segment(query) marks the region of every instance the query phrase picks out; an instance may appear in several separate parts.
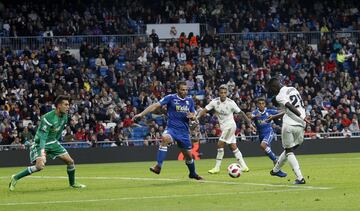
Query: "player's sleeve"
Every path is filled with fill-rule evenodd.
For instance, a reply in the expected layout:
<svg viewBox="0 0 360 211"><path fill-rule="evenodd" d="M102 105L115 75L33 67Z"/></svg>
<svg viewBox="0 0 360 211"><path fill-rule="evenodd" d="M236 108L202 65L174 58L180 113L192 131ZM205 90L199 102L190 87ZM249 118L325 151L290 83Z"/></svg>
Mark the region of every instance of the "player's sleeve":
<svg viewBox="0 0 360 211"><path fill-rule="evenodd" d="M205 106L205 108L208 112L209 111L213 109L214 109L215 105L215 101L213 99L209 104Z"/></svg>
<svg viewBox="0 0 360 211"><path fill-rule="evenodd" d="M276 109L269 109L268 111L271 115L275 115L279 113L280 112Z"/></svg>
<svg viewBox="0 0 360 211"><path fill-rule="evenodd" d="M40 142L39 144L41 149L43 149L45 148L45 144L48 136L48 134L52 125L53 125L46 117L45 115L41 120L40 124L39 129L37 132L36 136L39 138Z"/></svg>
<svg viewBox="0 0 360 211"><path fill-rule="evenodd" d="M189 111L193 113L197 113L196 112L194 104L194 102L192 99L191 99L190 103L191 101Z"/></svg>
<svg viewBox="0 0 360 211"><path fill-rule="evenodd" d="M290 101L289 100L288 97L285 93L281 92L276 96L276 101L283 106L285 106L286 103Z"/></svg>
<svg viewBox="0 0 360 211"><path fill-rule="evenodd" d="M164 97L163 97L159 102L161 106L167 105L170 101L172 99L172 95L168 95Z"/></svg>
<svg viewBox="0 0 360 211"><path fill-rule="evenodd" d="M232 109L234 113L240 113L241 111L241 110L238 106L234 101L230 101L232 102Z"/></svg>
<svg viewBox="0 0 360 211"><path fill-rule="evenodd" d="M256 116L256 111L253 111L251 114L251 118L254 119Z"/></svg>

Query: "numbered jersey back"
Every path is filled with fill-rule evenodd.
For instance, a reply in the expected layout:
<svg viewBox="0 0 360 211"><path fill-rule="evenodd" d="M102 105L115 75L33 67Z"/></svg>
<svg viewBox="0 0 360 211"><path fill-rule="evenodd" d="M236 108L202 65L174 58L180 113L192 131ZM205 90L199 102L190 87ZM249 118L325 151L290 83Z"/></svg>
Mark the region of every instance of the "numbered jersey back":
<svg viewBox="0 0 360 211"><path fill-rule="evenodd" d="M289 102L303 115L305 115L305 113L304 104L299 92L293 87L289 87L283 86L280 90L279 94L276 96L276 100L279 104L285 108L285 114L283 118L283 124L294 125L299 125L305 127L306 123L303 120L288 109L285 106L286 103Z"/></svg>

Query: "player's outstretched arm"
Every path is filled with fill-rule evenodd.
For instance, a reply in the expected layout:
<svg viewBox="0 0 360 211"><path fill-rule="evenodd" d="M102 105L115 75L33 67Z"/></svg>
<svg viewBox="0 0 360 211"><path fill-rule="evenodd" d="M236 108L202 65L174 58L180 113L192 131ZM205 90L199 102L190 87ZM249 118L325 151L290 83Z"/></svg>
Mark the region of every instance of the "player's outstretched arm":
<svg viewBox="0 0 360 211"><path fill-rule="evenodd" d="M249 126L252 131L255 132L256 132L256 127L252 124L251 119L248 118L246 114L242 111L239 112L241 113L239 113Z"/></svg>
<svg viewBox="0 0 360 211"><path fill-rule="evenodd" d="M196 119L199 119L208 113L208 111L205 107L204 109L202 109L196 117Z"/></svg>
<svg viewBox="0 0 360 211"><path fill-rule="evenodd" d="M140 113L135 115L132 119L133 121L143 117L144 116L151 112L152 112L161 107L161 105L158 101L157 103L155 103L149 106L143 111Z"/></svg>
<svg viewBox="0 0 360 211"><path fill-rule="evenodd" d="M266 122L270 122L272 120L281 118L285 113L286 112L281 112L275 115L269 115L269 116L266 120Z"/></svg>

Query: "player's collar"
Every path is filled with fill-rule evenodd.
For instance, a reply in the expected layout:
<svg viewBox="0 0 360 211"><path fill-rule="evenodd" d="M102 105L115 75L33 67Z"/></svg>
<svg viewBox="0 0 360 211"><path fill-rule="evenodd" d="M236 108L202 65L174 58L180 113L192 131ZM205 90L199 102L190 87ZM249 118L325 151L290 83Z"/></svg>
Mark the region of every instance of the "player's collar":
<svg viewBox="0 0 360 211"><path fill-rule="evenodd" d="M261 112L258 108L258 112L261 114L262 114L266 113L267 109L266 106L263 112Z"/></svg>
<svg viewBox="0 0 360 211"><path fill-rule="evenodd" d="M179 97L177 93L176 96L176 97L182 100L185 100L186 97L184 98Z"/></svg>

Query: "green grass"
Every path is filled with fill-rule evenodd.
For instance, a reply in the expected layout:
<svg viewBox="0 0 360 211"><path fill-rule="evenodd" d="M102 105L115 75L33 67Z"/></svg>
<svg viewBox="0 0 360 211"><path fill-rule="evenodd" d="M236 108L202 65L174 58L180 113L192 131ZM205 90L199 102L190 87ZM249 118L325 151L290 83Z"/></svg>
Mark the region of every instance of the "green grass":
<svg viewBox="0 0 360 211"><path fill-rule="evenodd" d="M258 157L246 158L247 163L251 170L249 173L243 173L241 177L236 179L230 178L226 172L226 167L235 160L226 158L223 162L222 171L219 175L208 175L207 170L213 167L214 160L202 160L196 162L198 172L206 178L205 182L194 181L187 178L187 169L182 161L166 161L161 175L153 175L148 169L154 162L119 163L109 164L77 165L77 171L78 181L87 185L87 189L77 190L68 188L65 166L47 166L45 170L19 181L14 192L8 191L7 187L10 175L19 171L24 168L0 168L0 210L132 210L271 210L360 210L360 173L360 152L348 154L333 154L297 156L308 184L301 186L292 185L294 175L287 163L283 170L288 172L288 178L270 177L269 172L273 164L265 157Z"/></svg>

